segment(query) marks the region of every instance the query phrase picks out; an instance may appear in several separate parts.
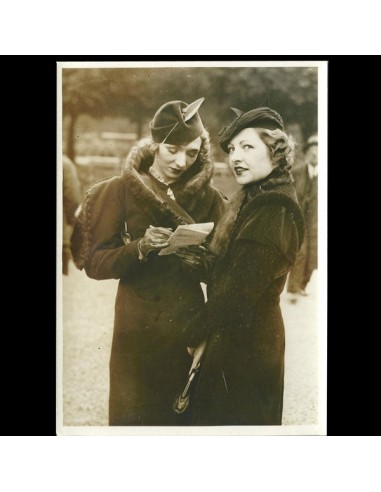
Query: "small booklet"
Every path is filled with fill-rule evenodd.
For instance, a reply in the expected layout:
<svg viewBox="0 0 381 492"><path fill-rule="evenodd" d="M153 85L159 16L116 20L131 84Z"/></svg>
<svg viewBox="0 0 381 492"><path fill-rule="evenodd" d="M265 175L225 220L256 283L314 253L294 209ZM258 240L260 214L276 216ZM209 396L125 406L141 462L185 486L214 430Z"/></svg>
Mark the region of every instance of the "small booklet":
<svg viewBox="0 0 381 492"><path fill-rule="evenodd" d="M174 253L178 248L185 247L192 245L198 245L202 243L214 228L214 222L209 222L207 223L203 223L183 225L178 226L174 233L170 236L168 240L169 246L160 250L159 255L168 255Z"/></svg>

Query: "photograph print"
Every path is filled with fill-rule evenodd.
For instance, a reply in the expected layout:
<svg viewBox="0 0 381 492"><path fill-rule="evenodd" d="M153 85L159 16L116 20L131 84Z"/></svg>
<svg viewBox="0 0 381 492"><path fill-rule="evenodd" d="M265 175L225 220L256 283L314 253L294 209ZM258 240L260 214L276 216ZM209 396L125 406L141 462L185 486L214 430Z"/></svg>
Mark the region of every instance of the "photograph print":
<svg viewBox="0 0 381 492"><path fill-rule="evenodd" d="M201 435L326 435L326 314L327 62L252 62L61 62L57 64L57 239L57 435L192 434Z"/></svg>

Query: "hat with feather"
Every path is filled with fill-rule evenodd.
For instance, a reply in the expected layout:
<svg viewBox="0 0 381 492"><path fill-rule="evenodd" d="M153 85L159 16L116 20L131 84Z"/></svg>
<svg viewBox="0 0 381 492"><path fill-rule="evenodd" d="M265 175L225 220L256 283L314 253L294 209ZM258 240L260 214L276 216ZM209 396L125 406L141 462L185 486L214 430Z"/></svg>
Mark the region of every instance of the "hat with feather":
<svg viewBox="0 0 381 492"><path fill-rule="evenodd" d="M198 110L205 98L201 98L189 104L179 100L167 102L158 109L153 119L150 123L150 129L153 141L157 143L164 143L176 145L186 145L200 136L204 129Z"/></svg>

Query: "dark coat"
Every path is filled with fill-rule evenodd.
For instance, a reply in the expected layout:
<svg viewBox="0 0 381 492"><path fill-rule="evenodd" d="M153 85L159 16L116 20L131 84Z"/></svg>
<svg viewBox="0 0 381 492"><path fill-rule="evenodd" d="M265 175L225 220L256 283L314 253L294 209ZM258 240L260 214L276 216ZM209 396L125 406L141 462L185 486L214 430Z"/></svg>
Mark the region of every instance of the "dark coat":
<svg viewBox="0 0 381 492"><path fill-rule="evenodd" d="M75 218L75 212L80 204L82 199L80 191L80 185L75 165L67 156L63 156L63 234L63 244L69 246L72 228Z"/></svg>
<svg viewBox="0 0 381 492"><path fill-rule="evenodd" d="M282 417L285 337L283 321L279 303L288 272L292 266L303 239L304 229L302 216L292 183L273 185L270 177L259 185L255 184L242 189L230 205L227 218L220 223L211 246L220 256L215 268L205 307L188 325L185 331L187 343L195 347L207 334L209 339L193 396L192 425L280 425Z"/></svg>
<svg viewBox="0 0 381 492"><path fill-rule="evenodd" d="M170 204L163 185L147 173L153 158L147 146L136 146L129 155L126 168L122 176L109 179L94 186L88 193L72 238L72 252L78 268L84 267L89 277L96 279L120 279L116 300L114 330L110 363L110 384L109 419L110 425L171 425L180 424L172 408L174 397L180 389L189 369L191 360L183 344L182 331L185 323L193 313L203 307L204 301L200 283L192 278L183 267L180 259L174 255L159 256L155 253L150 253L146 262L141 263L138 258L137 243L149 225L176 228L178 224L209 221L217 222L224 209L224 201L220 193L210 185L212 164L205 152L172 188L177 200ZM131 242L124 244L121 235L126 221Z"/></svg>
<svg viewBox="0 0 381 492"><path fill-rule="evenodd" d="M304 164L296 168L293 173L297 195L305 221L306 232L305 239L305 254L307 263L307 269L311 271L317 268L317 255L318 241L317 234L318 226L317 222L318 192L318 177L311 179L308 172L308 167Z"/></svg>

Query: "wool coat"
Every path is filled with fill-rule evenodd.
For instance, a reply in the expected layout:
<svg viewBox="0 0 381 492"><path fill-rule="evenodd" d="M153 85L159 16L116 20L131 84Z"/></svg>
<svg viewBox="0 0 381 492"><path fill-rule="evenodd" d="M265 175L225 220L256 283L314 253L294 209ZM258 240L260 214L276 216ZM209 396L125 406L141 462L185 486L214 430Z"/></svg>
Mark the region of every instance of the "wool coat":
<svg viewBox="0 0 381 492"><path fill-rule="evenodd" d="M293 173L297 195L305 221L306 232L304 241L298 256L294 267L291 271L289 279L288 288L288 292L297 292L305 289L310 279L313 272L318 266L318 219L317 215L318 201L318 178L316 177L311 179L308 172L308 167L303 162L303 165L296 167Z"/></svg>
<svg viewBox="0 0 381 492"><path fill-rule="evenodd" d="M288 272L292 266L303 239L304 231L303 219L294 188L290 180L274 179L276 171L261 183L245 186L231 202L227 217L220 222L210 247L219 255L208 291L208 300L203 309L187 325L184 333L188 345L195 346L207 337L208 342L192 397L192 425L280 425L282 418L285 338L283 321L279 303Z"/></svg>
<svg viewBox="0 0 381 492"><path fill-rule="evenodd" d="M194 312L202 308L204 299L200 283L188 273L180 259L174 255L158 256L157 252L149 253L147 261L139 262L137 244L150 225L176 229L177 225L194 222L217 222L223 211L225 201L221 194L210 185L213 168L208 152L200 152L196 162L171 186L177 201L172 200L166 195L167 187L149 174L148 170L153 161L153 155L144 143L134 147L130 153L122 176L109 179L93 186L88 192L72 236L72 253L77 266L85 269L88 276L94 279L120 279L116 298L114 329L110 365L109 425L182 425L181 419L172 410L173 400L186 378L191 361L183 342L182 333L185 323ZM128 230L128 241L123 233Z"/></svg>
<svg viewBox="0 0 381 492"><path fill-rule="evenodd" d="M75 165L65 154L62 161L62 224L63 228L62 237L62 273L67 276L69 272L70 248L70 239L72 232L72 227L75 220L75 213L82 200L80 189L80 184Z"/></svg>
<svg viewBox="0 0 381 492"><path fill-rule="evenodd" d="M70 243L71 229L75 219L74 213L80 204L82 199L80 191L80 185L76 169L74 164L67 156L63 156L63 182L62 187L63 197L63 245L68 247Z"/></svg>
<svg viewBox="0 0 381 492"><path fill-rule="evenodd" d="M304 165L304 166L296 168L293 174L295 181L295 186L299 202L305 219L306 233L305 241L308 245L308 260L310 267L312 270L317 268L317 221L318 193L318 178L316 177L311 179L308 172L308 167Z"/></svg>

